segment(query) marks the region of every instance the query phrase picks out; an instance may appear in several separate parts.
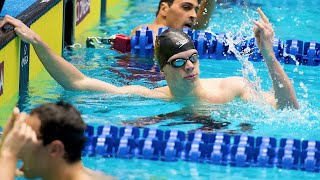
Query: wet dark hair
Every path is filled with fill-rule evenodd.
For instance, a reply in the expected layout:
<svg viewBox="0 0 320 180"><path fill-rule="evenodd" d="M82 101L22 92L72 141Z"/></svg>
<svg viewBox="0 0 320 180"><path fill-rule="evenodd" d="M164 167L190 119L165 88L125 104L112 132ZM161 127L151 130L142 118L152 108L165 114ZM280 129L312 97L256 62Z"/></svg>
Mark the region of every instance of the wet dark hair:
<svg viewBox="0 0 320 180"><path fill-rule="evenodd" d="M192 49L195 49L194 43L190 37L180 29L169 28L163 32L158 36L157 37L155 43L155 56L160 68L161 71L165 65L170 57L178 53Z"/></svg>
<svg viewBox="0 0 320 180"><path fill-rule="evenodd" d="M81 160L81 152L85 142L85 138L84 134L86 126L84 122L81 117L80 112L70 104L60 101L56 103L49 103L45 104L33 109L30 114L33 115L37 115L41 121L40 132L41 139L43 140L43 145L45 146L51 143L52 141L57 140L61 141L64 145L65 153L64 157L66 161L70 163L74 163Z"/></svg>
<svg viewBox="0 0 320 180"><path fill-rule="evenodd" d="M156 13L156 16L158 16L160 9L161 3L163 2L167 3L170 8L172 4L173 4L174 0L160 0L158 7L158 9ZM198 0L199 5L201 1L202 0Z"/></svg>
<svg viewBox="0 0 320 180"><path fill-rule="evenodd" d="M170 8L172 4L173 4L174 0L160 0L158 7L158 9L156 13L156 17L159 13L161 4L163 2L167 3Z"/></svg>

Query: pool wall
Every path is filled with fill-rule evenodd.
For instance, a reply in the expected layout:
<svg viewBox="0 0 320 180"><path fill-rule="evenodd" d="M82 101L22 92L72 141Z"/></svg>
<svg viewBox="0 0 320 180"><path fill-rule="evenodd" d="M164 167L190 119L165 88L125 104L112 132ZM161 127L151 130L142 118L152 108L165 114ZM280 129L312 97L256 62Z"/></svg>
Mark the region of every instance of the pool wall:
<svg viewBox="0 0 320 180"><path fill-rule="evenodd" d="M48 2L40 0L26 0L30 2L18 13L15 6L18 2L15 0L6 0L2 11L0 21L2 21L4 15L8 14L17 18L26 24L34 31L39 34L46 43L50 46L52 50L61 55L65 46L73 44L75 39L82 33L98 25L103 20L110 18L118 18L125 11L128 1L106 0L53 0ZM41 72L41 77L46 76L50 78L49 74L45 70L32 47L28 44L21 41L15 34L11 27L4 32L0 32L0 126L4 124L11 112L13 107L28 93L28 82L38 78Z"/></svg>

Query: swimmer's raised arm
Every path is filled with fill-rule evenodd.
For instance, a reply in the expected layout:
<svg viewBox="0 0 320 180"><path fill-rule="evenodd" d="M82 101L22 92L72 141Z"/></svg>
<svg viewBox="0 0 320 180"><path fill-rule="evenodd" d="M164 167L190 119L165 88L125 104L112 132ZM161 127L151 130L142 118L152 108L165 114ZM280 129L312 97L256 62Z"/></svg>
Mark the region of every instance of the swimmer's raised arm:
<svg viewBox="0 0 320 180"><path fill-rule="evenodd" d="M287 107L291 107L299 110L299 105L296 96L292 83L283 69L275 56L273 49L274 33L272 26L269 22L268 18L265 15L259 7L257 10L260 15L261 19L260 21L254 21L255 26L254 27L254 34L256 38L256 42L265 61L273 84L274 94L276 101L276 105L278 109L282 109Z"/></svg>
<svg viewBox="0 0 320 180"><path fill-rule="evenodd" d="M18 119L20 112L17 108L15 108L11 116L8 120L7 123L4 128L4 131L0 139L0 179L4 179L13 180L15 175L15 173L14 171L16 167L17 157L13 154L10 152L6 152L2 147L3 144L6 139L7 135L10 133L13 128L15 121Z"/></svg>
<svg viewBox="0 0 320 180"><path fill-rule="evenodd" d="M268 19L261 10L262 9L257 10L261 17L261 21L254 21L254 32L258 46L263 57L265 61L273 84L273 88L274 92L264 92L263 94L265 101L278 109L291 108L299 109L299 106L294 89L291 82L275 56L273 49L273 45L274 35L273 29ZM245 78L239 77L231 77L225 79L224 88L229 90L230 97L239 97L245 100L256 100L261 97L254 93L253 88L250 84Z"/></svg>
<svg viewBox="0 0 320 180"><path fill-rule="evenodd" d="M161 91L159 91L159 88L152 90L142 86L128 86L118 87L108 83L92 78L86 76L78 70L75 66L68 62L63 58L55 53L46 43L42 41L41 37L29 28L22 22L10 16L6 16L0 25L0 28L6 24L10 24L14 26L14 30L19 37L24 41L28 43L31 43L34 49L40 60L46 69L55 80L64 88L68 90L98 91L122 94L136 94L149 97L163 97Z"/></svg>
<svg viewBox="0 0 320 180"><path fill-rule="evenodd" d="M256 38L257 43L261 53L265 61L273 84L273 88L274 92L263 92L263 96L266 102L271 105L278 109L291 108L299 109L299 106L294 89L290 80L275 56L273 49L274 34L273 29L268 19L261 10L262 9L257 10L261 17L261 21L254 21L254 34ZM254 89L246 79L242 77L228 77L220 81L220 89L224 89L224 97L227 101L231 101L234 97L239 97L244 100L255 101L262 97L255 93ZM216 83L210 83L213 84L218 84Z"/></svg>
<svg viewBox="0 0 320 180"><path fill-rule="evenodd" d="M24 41L28 43L31 43L36 53L44 66L53 78L62 86L66 89L72 89L70 90L78 89L78 83L86 78L78 69L61 57L56 54L47 44L43 42L40 36L34 32L29 28L22 22L10 16L5 16L5 17L0 25L0 28L6 24L10 24L14 26L14 30L19 37Z"/></svg>

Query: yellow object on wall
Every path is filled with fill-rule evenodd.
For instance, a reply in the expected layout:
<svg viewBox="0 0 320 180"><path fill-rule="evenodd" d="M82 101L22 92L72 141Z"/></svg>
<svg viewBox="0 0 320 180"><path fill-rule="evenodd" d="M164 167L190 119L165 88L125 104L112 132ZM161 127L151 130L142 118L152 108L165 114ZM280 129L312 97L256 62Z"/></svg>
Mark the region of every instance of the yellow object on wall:
<svg viewBox="0 0 320 180"><path fill-rule="evenodd" d="M55 52L60 55L62 54L63 37L63 1L61 1L49 11L31 25L30 28L38 34L39 34L43 41L48 44L49 47ZM30 63L29 80L36 78L39 73L44 70L44 68L37 56L32 46L30 46Z"/></svg>
<svg viewBox="0 0 320 180"><path fill-rule="evenodd" d="M3 85L4 89L3 93L0 97L0 126L2 126L9 116L12 111L13 107L17 104L19 96L19 92L20 60L20 43L21 41L19 37L16 37L0 50L0 64L3 63L4 67L4 80ZM54 51L59 54L63 53L62 52L62 48L63 20L63 1L61 1L53 7L46 13L33 23L30 28L38 34L50 47ZM39 74L45 70L32 47L30 45L29 70L29 81L35 79ZM47 72L46 74L49 76Z"/></svg>
<svg viewBox="0 0 320 180"><path fill-rule="evenodd" d="M19 90L19 72L20 68L19 55L20 40L17 37L9 43L3 48L0 51L0 62L3 66L3 71L1 72L0 73L2 73L1 77L2 77L0 81L2 81L1 84L3 84L3 93L0 97L0 126L6 121L10 112L14 106L17 101L18 97L17 95Z"/></svg>
<svg viewBox="0 0 320 180"><path fill-rule="evenodd" d="M0 77L0 87L3 88L3 92L0 96L0 126L2 126L9 116L13 108L17 104L19 92L20 58L20 38L16 37L4 47L0 51L0 71L3 65L3 71ZM101 0L74 0L74 28L74 36L77 42L87 36L86 32L101 24L101 21L101 9L106 9L106 12L102 16L106 16L109 19L113 19L120 18L125 13L127 8L130 4L130 0L106 0L105 2L106 7L101 7L103 3ZM30 28L38 34L39 34L43 41L47 43L52 50L61 55L63 50L63 15L64 1L61 0L37 20L29 26ZM39 74L47 76L51 78L45 70L37 56L32 46L30 46L29 69L29 81L39 78ZM80 35L84 37L78 39Z"/></svg>
<svg viewBox="0 0 320 180"><path fill-rule="evenodd" d="M100 12L101 6L101 0L93 0L89 1L89 4L86 4L86 7L82 7L81 8L80 3L76 3L75 10L75 24L77 20L77 18L79 19L82 14L82 16L83 19L75 26L75 39L78 39L80 34L84 33L84 32L97 26L100 22L100 16L101 10ZM77 2L80 1L87 2L87 0L76 0Z"/></svg>
<svg viewBox="0 0 320 180"><path fill-rule="evenodd" d="M82 19L82 21L75 26L75 38L77 43L84 44L86 37L93 36L95 36L99 32L95 33L93 28L101 24L101 15L106 17L108 19L114 19L119 18L125 13L130 1L128 0L106 0L106 7L100 7L104 4L100 0L92 1L94 0L88 1L90 0L76 0L77 2L83 1L81 2L86 5L84 5L80 6L78 2L78 6L75 6L75 21L76 23L77 19ZM106 10L105 14L101 14L101 9L104 9L102 8L106 8ZM86 2L91 2L88 4L84 3ZM84 17L79 17L79 16L83 16ZM86 32L89 31L90 29L90 32Z"/></svg>

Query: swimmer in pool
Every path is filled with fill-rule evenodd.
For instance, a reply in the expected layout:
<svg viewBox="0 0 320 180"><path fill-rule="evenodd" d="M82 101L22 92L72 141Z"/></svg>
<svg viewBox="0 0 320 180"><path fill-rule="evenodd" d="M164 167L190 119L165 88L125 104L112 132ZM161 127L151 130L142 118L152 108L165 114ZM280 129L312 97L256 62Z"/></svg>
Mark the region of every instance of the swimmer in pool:
<svg viewBox="0 0 320 180"><path fill-rule="evenodd" d="M23 161L23 165L21 169L25 177L29 179L40 178L46 180L56 179L63 180L106 180L114 178L107 176L100 172L95 172L83 166L81 159L82 149L85 143L85 138L84 134L86 126L79 112L68 103L61 102L45 104L33 109L29 116L25 113L20 113L18 108L15 108L10 119L8 121L3 134L0 145L0 180L13 180L15 175L16 165L18 159Z"/></svg>
<svg viewBox="0 0 320 180"><path fill-rule="evenodd" d="M197 52L191 39L183 31L175 29L168 29L158 36L155 45L155 55L161 71L167 82L167 86L151 89L143 86L133 85L119 87L103 81L85 76L73 65L51 50L41 37L20 21L7 15L0 24L0 28L7 24L13 25L15 33L25 42L31 43L36 53L44 66L53 78L63 87L67 90L94 91L122 94L134 94L151 98L155 98L173 101L178 101L186 105L194 106L198 103L202 103L223 104L232 101L236 98L240 98L246 101L256 100L262 97L256 95L247 80L242 77L212 78L204 79L199 78L200 73ZM268 103L278 109L291 108L298 109L299 106L294 89L291 82L275 56L273 49L274 31L268 19L264 14L260 8L256 9L262 18L258 21L253 21L254 25L254 33L258 46L266 64L273 84L273 92L264 92L263 96Z"/></svg>
<svg viewBox="0 0 320 180"><path fill-rule="evenodd" d="M207 26L214 9L216 1L214 0L160 0L156 14L156 18L152 24L147 24L138 26L132 31L131 36L138 30L143 26L147 26L151 30L153 31L154 41L159 29L165 26L178 29L184 28L197 29L203 29Z"/></svg>

